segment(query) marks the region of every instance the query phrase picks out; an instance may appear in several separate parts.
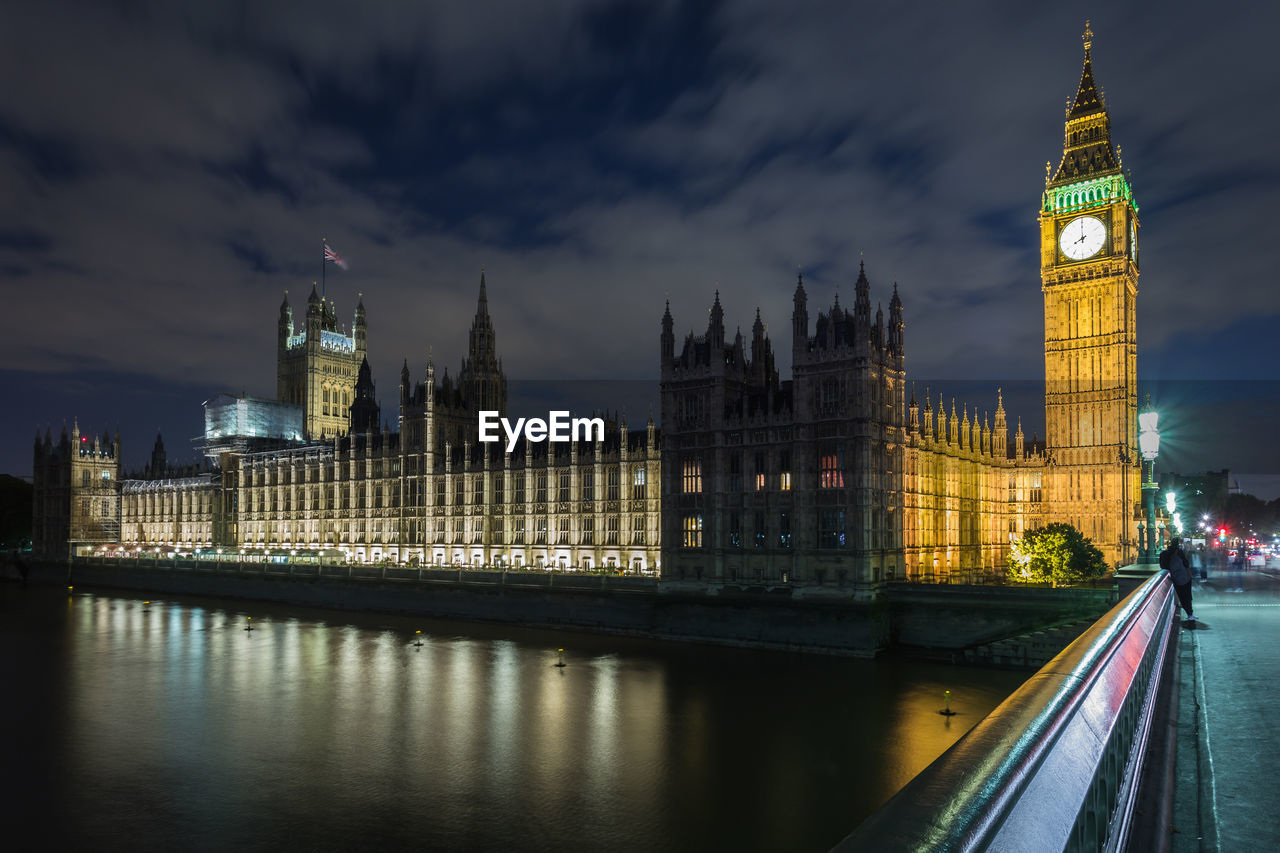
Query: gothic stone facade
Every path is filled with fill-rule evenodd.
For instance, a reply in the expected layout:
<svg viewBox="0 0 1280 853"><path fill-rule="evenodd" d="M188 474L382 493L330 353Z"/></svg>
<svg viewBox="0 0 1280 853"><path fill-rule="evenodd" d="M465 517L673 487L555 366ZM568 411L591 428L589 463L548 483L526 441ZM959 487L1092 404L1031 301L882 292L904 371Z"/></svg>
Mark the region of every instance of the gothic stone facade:
<svg viewBox="0 0 1280 853"><path fill-rule="evenodd" d="M295 329L292 311L286 296L280 307L277 335L277 396L280 401L301 406L304 412L305 436L311 439L341 435L350 430L350 407L353 401L358 372L367 350L367 323L362 298L358 301L350 335L339 326L332 302L321 299L313 285L307 304L304 322L300 329Z"/></svg>
<svg viewBox="0 0 1280 853"><path fill-rule="evenodd" d="M660 349L663 433L663 577L672 584L788 584L816 595L821 590L867 598L886 579L972 579L976 573L1003 573L1011 538L1037 523L1041 454L1025 447L1020 428L1010 456L1002 401L997 402L996 427L955 415L935 421L927 402L922 423L917 402L905 400L903 307L895 285L887 323L882 309L871 315L870 286L864 267L857 278L852 312L835 303L817 316L811 336L807 295L801 278L793 297L792 380L780 383L770 343L757 310L749 351L740 333L727 344L718 292L705 335L688 335L677 355L669 305L663 317Z"/></svg>
<svg viewBox="0 0 1280 853"><path fill-rule="evenodd" d="M44 437L36 436L33 455L33 551L48 558L63 559L73 552L119 541L119 481L121 469L121 445L118 431L109 439L106 433L91 437L81 432L76 421L69 437L65 427L56 445L46 429Z"/></svg>
<svg viewBox="0 0 1280 853"><path fill-rule="evenodd" d="M400 375L398 432L378 427L380 417L360 333L358 381L350 388L344 421L357 427L322 441L284 442L273 450L227 451L234 443L220 438L214 470L176 472L164 464L161 442L147 472L123 483L123 548L130 551L217 549L251 555L307 550L358 561L391 561L427 565L569 568L655 572L659 561L660 438L653 422L637 431L616 420L608 421L603 442L521 443L509 454L501 444L477 442L477 418L480 408L506 412L507 382L499 359L483 274L467 355L456 380L438 376L429 360L423 381L412 382L407 360ZM322 374L330 353L300 349L298 375ZM357 310L357 330L363 330L363 304ZM317 299L309 305L309 318L320 310ZM297 398L282 384L288 402Z"/></svg>
<svg viewBox="0 0 1280 853"><path fill-rule="evenodd" d="M966 583L982 575L1004 575L1012 539L1044 523L1042 508L1043 447L1036 441L1026 442L1019 423L1011 447L1002 399L998 389L994 426L988 417L970 419L968 405L957 418L954 399L948 417L939 399L936 414L927 396L922 411L914 398L910 401L903 469L904 575L907 579Z"/></svg>
<svg viewBox="0 0 1280 853"><path fill-rule="evenodd" d="M793 318L793 379L780 383L770 342L757 309L749 352L740 333L728 344L717 292L705 336L688 335L677 355L669 305L662 319L661 352L663 451L663 577L671 582L777 583L844 587L866 591L902 568L901 470L905 411L901 305L895 292L887 328L881 310L872 325L866 271L858 277L854 312L845 311L837 304L817 317L814 336L810 336L807 297L802 278L795 286Z"/></svg>

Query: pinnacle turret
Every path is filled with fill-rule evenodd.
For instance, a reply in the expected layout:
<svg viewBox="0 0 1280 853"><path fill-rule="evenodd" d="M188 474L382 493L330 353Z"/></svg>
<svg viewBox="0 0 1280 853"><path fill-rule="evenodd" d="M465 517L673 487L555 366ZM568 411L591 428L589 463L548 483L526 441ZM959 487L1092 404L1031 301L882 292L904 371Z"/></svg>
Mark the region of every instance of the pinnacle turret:
<svg viewBox="0 0 1280 853"><path fill-rule="evenodd" d="M807 295L803 286L803 279L802 274L798 272L797 277L797 283L793 298L793 359L806 349L808 342L808 326Z"/></svg>
<svg viewBox="0 0 1280 853"><path fill-rule="evenodd" d="M482 266L476 313L470 331L468 355L459 374L457 386L467 405L476 410L493 410L505 415L507 399L507 384L496 350L496 334L488 309L486 273Z"/></svg>
<svg viewBox="0 0 1280 853"><path fill-rule="evenodd" d="M1111 141L1109 113L1096 84L1092 67L1091 52L1093 34L1087 22L1084 34L1084 61L1080 80L1075 97L1067 109L1063 158L1049 183L1072 182L1100 175L1119 171L1119 161Z"/></svg>
<svg viewBox="0 0 1280 853"><path fill-rule="evenodd" d="M869 291L870 287L865 271L865 262L860 259L860 268L859 275L855 283L855 313L862 323L869 323L870 311Z"/></svg>
<svg viewBox="0 0 1280 853"><path fill-rule="evenodd" d="M716 289L713 303L709 314L708 339L713 341L716 340L723 341L724 332L723 323L723 309L720 302L718 289Z"/></svg>

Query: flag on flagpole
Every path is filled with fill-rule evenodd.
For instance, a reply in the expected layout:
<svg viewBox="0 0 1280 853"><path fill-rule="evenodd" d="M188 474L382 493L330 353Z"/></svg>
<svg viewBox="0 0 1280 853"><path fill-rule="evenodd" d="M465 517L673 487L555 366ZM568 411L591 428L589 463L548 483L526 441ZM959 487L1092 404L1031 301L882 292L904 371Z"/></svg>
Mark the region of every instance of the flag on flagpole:
<svg viewBox="0 0 1280 853"><path fill-rule="evenodd" d="M324 260L334 262L340 268L346 270L348 267L347 262L343 259L325 242L323 244Z"/></svg>

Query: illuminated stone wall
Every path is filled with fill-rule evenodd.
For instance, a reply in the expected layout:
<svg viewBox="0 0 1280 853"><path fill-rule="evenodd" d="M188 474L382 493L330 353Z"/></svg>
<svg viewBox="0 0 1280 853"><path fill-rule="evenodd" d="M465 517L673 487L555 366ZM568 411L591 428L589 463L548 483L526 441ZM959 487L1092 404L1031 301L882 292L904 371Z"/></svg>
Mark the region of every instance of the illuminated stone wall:
<svg viewBox="0 0 1280 853"><path fill-rule="evenodd" d="M1110 563L1125 564L1136 556L1134 509L1140 498L1140 457L1137 451L1137 358L1136 305L1138 274L1138 207L1117 149L1112 145L1109 113L1092 74L1089 40L1077 95L1067 111L1062 159L1055 172L1046 163L1046 180L1040 210L1046 399L1045 520L1070 523L1095 542Z"/></svg>
<svg viewBox="0 0 1280 853"><path fill-rule="evenodd" d="M280 402L302 406L306 437L312 440L344 434L350 429L350 410L360 365L366 354L367 334L365 311L362 301L357 304L350 333L340 328L332 302L324 302L312 287L302 328L295 328L292 311L287 299L281 305L278 329L277 374L277 397Z"/></svg>
<svg viewBox="0 0 1280 853"><path fill-rule="evenodd" d="M1009 448L1003 402L998 397L994 428L987 417L970 422L967 405L957 417L954 400L949 415L944 413L940 399L936 412L928 399L922 410L911 400L903 469L904 533L903 579L915 581L975 582L1005 575L1011 539L1042 523L1042 455L1037 448L1025 448L1020 426Z"/></svg>
<svg viewBox="0 0 1280 853"><path fill-rule="evenodd" d="M41 557L63 559L70 552L91 552L102 544L118 542L120 532L120 438L118 432L112 438L82 434L76 421L69 437L64 427L59 442L53 443L47 431L43 439L36 437L33 458L33 550Z"/></svg>
<svg viewBox="0 0 1280 853"><path fill-rule="evenodd" d="M127 551L156 551L208 549L222 543L215 538L215 516L219 510L221 497L220 479L215 473L189 477L142 479L129 479L124 482L121 495L121 528L120 543Z"/></svg>

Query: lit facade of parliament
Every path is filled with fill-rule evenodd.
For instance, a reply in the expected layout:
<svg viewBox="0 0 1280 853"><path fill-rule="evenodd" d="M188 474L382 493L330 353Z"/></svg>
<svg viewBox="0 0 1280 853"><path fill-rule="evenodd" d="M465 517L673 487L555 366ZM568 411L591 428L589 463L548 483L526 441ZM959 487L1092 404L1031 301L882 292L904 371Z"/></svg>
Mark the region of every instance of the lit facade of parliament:
<svg viewBox="0 0 1280 853"><path fill-rule="evenodd" d="M169 466L160 439L145 473L122 479L119 436L37 435L35 450L36 549L51 556L86 550L276 553L305 550L352 560L434 565L626 570L657 574L674 585L779 583L864 596L889 579L944 579L1003 572L1014 536L1056 520L1076 525L1116 565L1134 560L1140 471L1136 449L1136 324L1138 208L1111 138L1110 115L1094 81L1087 30L1083 73L1066 117L1063 154L1056 170L1047 165L1039 206L1044 327L1046 437L1030 442L1011 424L998 388L982 408L924 395L918 400L906 377L904 305L894 285L887 312L872 309L871 281L860 267L851 310L835 302L810 314L809 294L801 278L793 294L790 380L781 379L758 309L748 338L728 337L718 292L704 334L685 336L678 349L669 305L660 322L661 419L637 429L610 420L603 442L519 443L514 450L476 440L479 410L507 411L507 390L483 274L466 357L454 379L428 361L419 380L402 367L396 430L384 425L367 362L367 321L361 300L349 334L339 325L332 303L312 292L299 326L286 299L279 312L276 401L222 395L206 402L205 465L182 471Z"/></svg>

